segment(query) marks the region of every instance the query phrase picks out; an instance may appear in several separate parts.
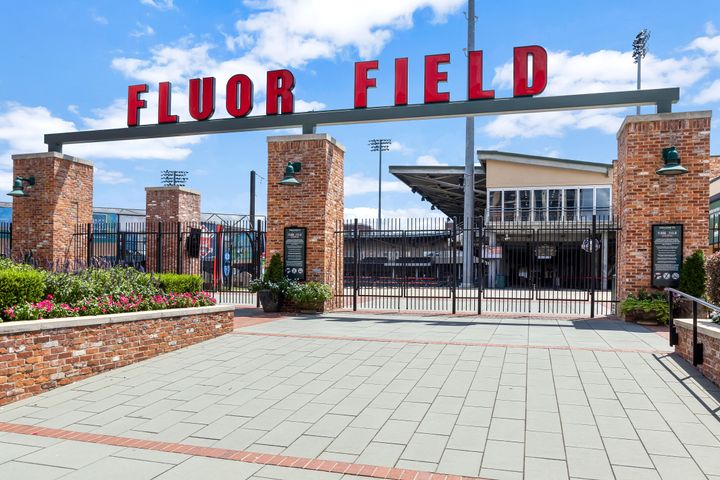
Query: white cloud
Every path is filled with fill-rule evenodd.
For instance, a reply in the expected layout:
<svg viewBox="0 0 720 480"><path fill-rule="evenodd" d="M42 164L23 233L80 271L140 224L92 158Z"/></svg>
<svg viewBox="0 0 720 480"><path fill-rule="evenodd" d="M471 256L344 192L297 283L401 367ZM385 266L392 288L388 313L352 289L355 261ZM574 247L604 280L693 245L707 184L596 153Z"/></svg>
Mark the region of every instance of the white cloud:
<svg viewBox="0 0 720 480"><path fill-rule="evenodd" d="M261 10L236 23L238 43L250 46L250 56L293 67L300 67L315 59L322 58L333 58L345 49L354 47L364 59L378 54L392 36L392 30L409 29L413 24L413 14L420 9L431 9L435 16L435 20L439 21L465 4L465 0L406 0L402 1L368 0L356 2L349 9L346 2L334 0L268 0L267 2L249 3L251 7L256 6Z"/></svg>
<svg viewBox="0 0 720 480"><path fill-rule="evenodd" d="M414 150L406 145L398 141L392 140L388 150L392 152L397 152L403 155L408 155L412 154Z"/></svg>
<svg viewBox="0 0 720 480"><path fill-rule="evenodd" d="M301 112L318 111L322 110L326 108L326 104L316 101L307 101L299 99L295 99L295 112Z"/></svg>
<svg viewBox="0 0 720 480"><path fill-rule="evenodd" d="M110 184L120 184L129 183L133 180L123 174L123 172L114 170L106 170L102 164L97 164L94 168L94 177L95 181L99 183Z"/></svg>
<svg viewBox="0 0 720 480"><path fill-rule="evenodd" d="M109 23L108 19L104 16L100 15L93 11L91 11L90 15L92 20L97 23L101 25L108 25Z"/></svg>
<svg viewBox="0 0 720 480"><path fill-rule="evenodd" d="M155 35L155 30L149 25L142 24L137 21L137 29L130 32L130 36L137 38L147 36L151 36Z"/></svg>
<svg viewBox="0 0 720 480"><path fill-rule="evenodd" d="M67 106L67 110L71 113L78 115L80 114L79 106L74 104L71 104Z"/></svg>
<svg viewBox="0 0 720 480"><path fill-rule="evenodd" d="M709 35L696 38L686 47L686 50L693 51L700 51L709 57L715 64L720 64L720 35L715 35L707 34Z"/></svg>
<svg viewBox="0 0 720 480"><path fill-rule="evenodd" d="M631 53L611 50L601 50L588 54L572 54L566 51L548 51L548 71L550 75L544 95L549 96L613 91L632 90L636 88L636 67L632 60ZM481 128L484 133L496 138L528 138L542 136L562 136L570 129L597 129L604 133L614 134L625 116L612 109L591 110L524 114L500 116ZM643 61L643 87L648 89L674 86L687 87L694 85L708 73L710 66L706 58L696 56L663 59L649 53ZM496 68L492 84L497 89L512 89L513 64L509 62Z"/></svg>
<svg viewBox="0 0 720 480"><path fill-rule="evenodd" d="M373 178L361 173L354 173L356 174L346 175L344 181L344 192L346 197L378 192L378 182L377 178ZM394 192L405 192L409 190L406 185L398 181L392 181L382 180L382 189L383 193Z"/></svg>
<svg viewBox="0 0 720 480"><path fill-rule="evenodd" d="M693 98L693 103L700 104L710 103L720 101L720 79L713 82L706 88Z"/></svg>
<svg viewBox="0 0 720 480"><path fill-rule="evenodd" d="M78 124L53 115L46 107L32 107L14 103L7 103L0 106L0 141L7 144L9 153L31 153L44 151L48 148L44 143L44 134L78 131ZM87 159L106 158L136 159L183 160L189 156L192 151L187 146L199 143L203 137L196 136L159 139L66 145L64 149L65 153ZM95 111L95 117L82 117L82 129L102 129L124 125L126 114L125 100L117 100L107 108ZM157 96L149 96L149 106L157 109ZM6 157L0 160L0 166L11 164L8 153Z"/></svg>
<svg viewBox="0 0 720 480"><path fill-rule="evenodd" d="M718 33L717 29L712 21L709 21L705 23L705 32L708 36L712 36L717 34Z"/></svg>
<svg viewBox="0 0 720 480"><path fill-rule="evenodd" d="M438 161L434 156L430 155L422 155L416 159L416 165L425 166L445 166L449 164Z"/></svg>
<svg viewBox="0 0 720 480"><path fill-rule="evenodd" d="M140 3L160 10L170 10L174 8L174 0L140 0Z"/></svg>

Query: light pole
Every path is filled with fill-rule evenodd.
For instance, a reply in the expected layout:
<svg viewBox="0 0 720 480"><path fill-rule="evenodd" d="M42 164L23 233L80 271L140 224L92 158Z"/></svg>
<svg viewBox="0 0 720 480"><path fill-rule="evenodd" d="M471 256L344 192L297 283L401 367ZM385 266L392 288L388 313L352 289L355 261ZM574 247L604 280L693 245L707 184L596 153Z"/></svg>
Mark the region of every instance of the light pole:
<svg viewBox="0 0 720 480"><path fill-rule="evenodd" d="M641 90L641 60L647 55L647 43L650 37L650 32L646 29L642 29L636 36L632 44L634 61L637 65L637 90ZM640 108L639 104L636 108L636 114L640 116Z"/></svg>
<svg viewBox="0 0 720 480"><path fill-rule="evenodd" d="M369 142L370 150L374 152L376 150L379 154L378 187L378 222L377 229L382 230L381 198L381 187L382 165L382 151L388 151L391 143L391 139L370 139Z"/></svg>
<svg viewBox="0 0 720 480"><path fill-rule="evenodd" d="M473 235L475 190L474 171L475 156L474 147L474 117L468 116L466 120L465 166L464 170L463 233L463 262L462 287L472 287L473 283L474 258ZM467 54L475 49L475 24L477 20L475 13L475 0L468 0L468 10L466 14L468 23L467 28Z"/></svg>

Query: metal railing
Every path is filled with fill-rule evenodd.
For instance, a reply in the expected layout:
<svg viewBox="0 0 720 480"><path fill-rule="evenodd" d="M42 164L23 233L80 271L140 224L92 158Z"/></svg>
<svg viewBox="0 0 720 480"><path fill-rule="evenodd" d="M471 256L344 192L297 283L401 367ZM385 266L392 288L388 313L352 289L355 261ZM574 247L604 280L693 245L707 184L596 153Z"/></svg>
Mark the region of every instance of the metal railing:
<svg viewBox="0 0 720 480"><path fill-rule="evenodd" d="M720 312L720 307L688 294L673 288L665 288L667 294L669 310L668 328L669 330L669 345L674 346L678 344L678 336L674 321L673 310L675 298L673 297L678 296L687 300L692 301L692 318L693 322L692 335L692 362L694 367L703 363L704 350L703 343L698 341L698 304L716 312Z"/></svg>

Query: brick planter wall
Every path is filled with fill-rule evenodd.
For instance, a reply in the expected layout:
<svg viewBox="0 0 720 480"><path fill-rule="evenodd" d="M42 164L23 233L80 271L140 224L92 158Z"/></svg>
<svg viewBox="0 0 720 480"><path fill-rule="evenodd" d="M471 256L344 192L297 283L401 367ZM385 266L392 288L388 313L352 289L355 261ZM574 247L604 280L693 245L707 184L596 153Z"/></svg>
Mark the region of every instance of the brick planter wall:
<svg viewBox="0 0 720 480"><path fill-rule="evenodd" d="M98 373L127 365L229 333L233 330L234 306L218 306L154 311L62 319L0 323L0 406L61 386L69 384Z"/></svg>
<svg viewBox="0 0 720 480"><path fill-rule="evenodd" d="M720 386L720 325L705 320L698 322L698 342L703 343L704 353L703 363L697 366L698 370L706 377L714 383ZM675 319L678 335L678 343L675 347L675 352L692 364L692 320L680 319Z"/></svg>

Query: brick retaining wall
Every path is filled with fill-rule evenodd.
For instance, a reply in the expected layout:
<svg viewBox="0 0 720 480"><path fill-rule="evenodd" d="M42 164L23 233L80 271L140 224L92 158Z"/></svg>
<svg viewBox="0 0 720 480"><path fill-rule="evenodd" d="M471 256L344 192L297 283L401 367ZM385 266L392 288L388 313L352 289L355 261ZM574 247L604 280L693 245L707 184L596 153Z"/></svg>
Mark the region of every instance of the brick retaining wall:
<svg viewBox="0 0 720 480"><path fill-rule="evenodd" d="M706 377L714 383L720 386L720 325L719 325L706 320L702 321L698 321L698 342L703 343L704 352L703 363L697 366L698 370ZM675 319L675 323L678 334L678 343L675 347L675 352L692 364L692 320L682 319Z"/></svg>
<svg viewBox="0 0 720 480"><path fill-rule="evenodd" d="M98 373L127 365L229 333L233 330L234 306L214 306L209 307L163 310L76 318L0 323L0 406L61 386L69 384Z"/></svg>

